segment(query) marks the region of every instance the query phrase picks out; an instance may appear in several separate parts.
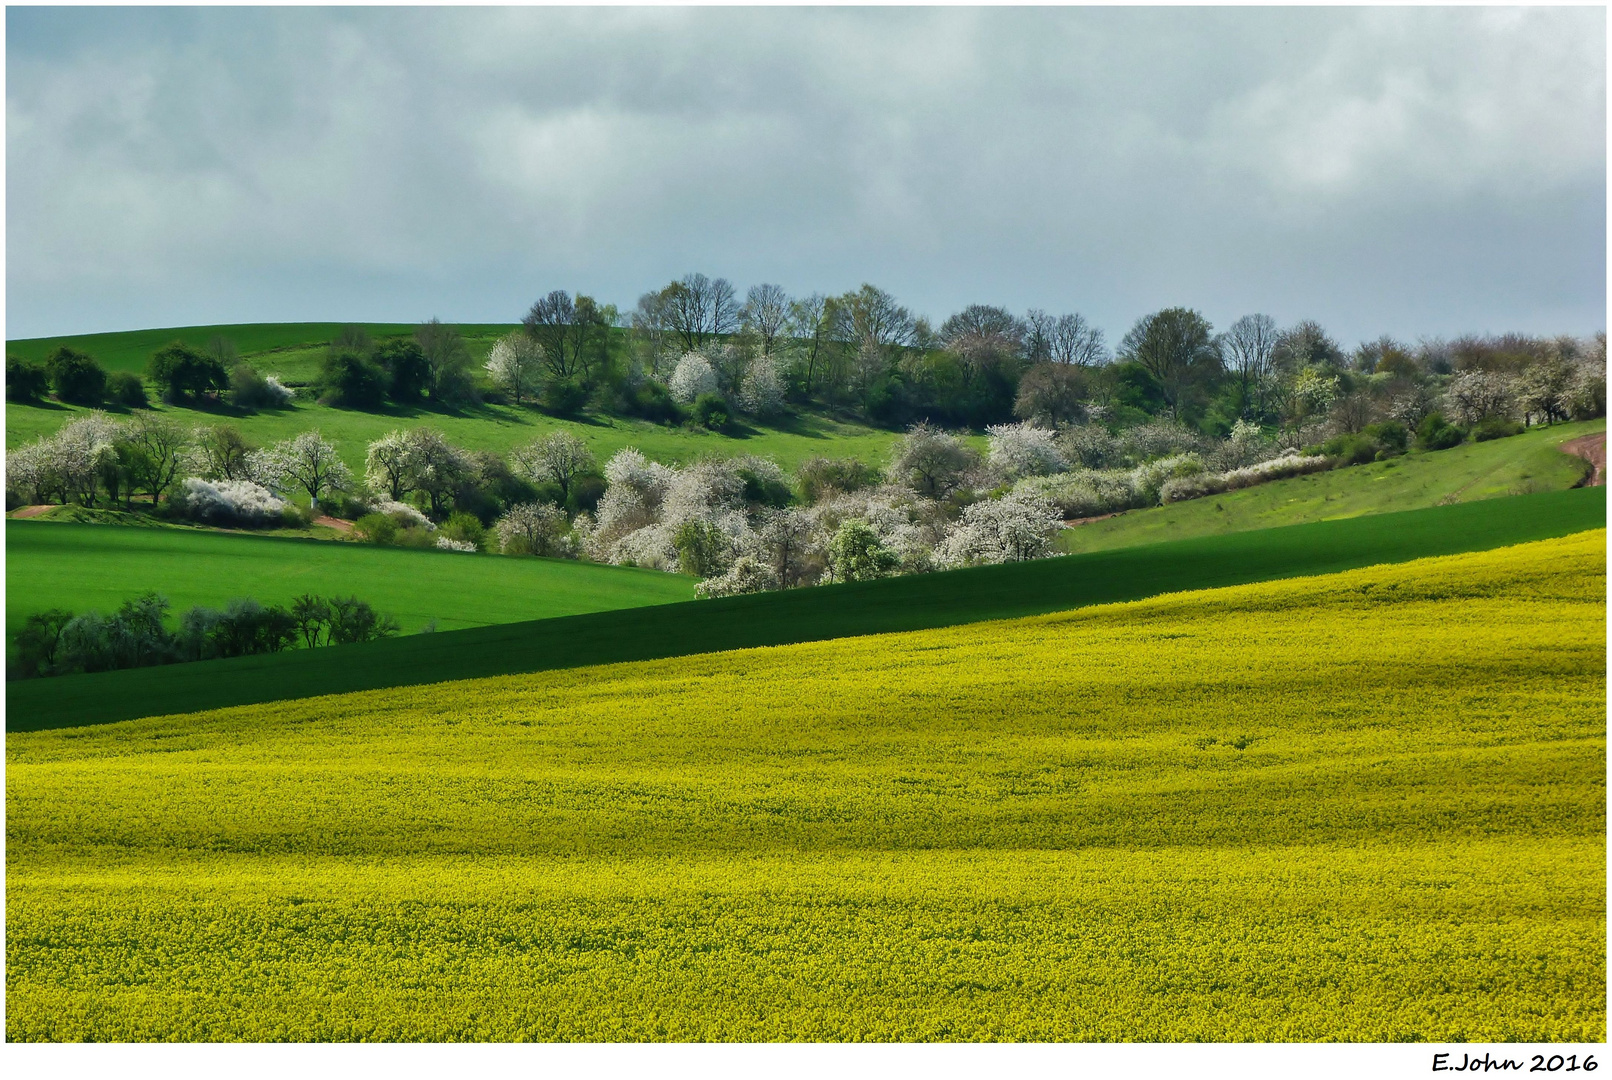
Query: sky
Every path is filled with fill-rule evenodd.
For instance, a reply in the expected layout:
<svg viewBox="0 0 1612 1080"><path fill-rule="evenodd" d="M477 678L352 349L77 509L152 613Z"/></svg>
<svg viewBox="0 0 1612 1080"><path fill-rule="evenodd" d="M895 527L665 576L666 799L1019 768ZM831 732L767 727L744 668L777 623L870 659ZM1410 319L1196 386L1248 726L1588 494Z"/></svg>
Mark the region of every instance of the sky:
<svg viewBox="0 0 1612 1080"><path fill-rule="evenodd" d="M780 8L8 8L6 14L6 337L265 320L515 322L538 296L560 287L621 305L690 271L832 295L872 281L936 324L970 302L1085 314L1115 342L1138 317L1170 305L1197 308L1219 328L1250 312L1319 321L1346 346L1387 333L1406 340L1471 332L1592 333L1606 326L1606 33L1604 9Z"/></svg>

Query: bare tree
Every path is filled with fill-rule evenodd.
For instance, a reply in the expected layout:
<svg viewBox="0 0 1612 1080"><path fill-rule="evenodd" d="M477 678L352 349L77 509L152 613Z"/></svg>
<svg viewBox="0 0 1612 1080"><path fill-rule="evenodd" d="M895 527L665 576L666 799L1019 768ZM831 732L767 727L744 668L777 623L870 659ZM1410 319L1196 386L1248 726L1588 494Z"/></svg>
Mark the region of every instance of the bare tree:
<svg viewBox="0 0 1612 1080"><path fill-rule="evenodd" d="M1084 317L1076 312L1059 316L1051 330L1049 344L1049 359L1057 363L1091 367L1099 366L1109 360L1102 330L1090 325Z"/></svg>
<svg viewBox="0 0 1612 1080"><path fill-rule="evenodd" d="M1024 344L1025 359L1032 364L1042 363L1052 360L1052 342L1056 331L1057 319L1041 309L1030 309L1022 323L1025 327Z"/></svg>
<svg viewBox="0 0 1612 1080"><path fill-rule="evenodd" d="M575 298L563 290L555 290L533 304L523 322L527 335L542 348L544 364L552 375L559 378L587 377L601 357L609 326L606 310L590 297L578 293Z"/></svg>
<svg viewBox="0 0 1612 1080"><path fill-rule="evenodd" d="M820 294L814 293L791 303L789 330L799 343L804 367L804 390L810 395L816 389L820 380L824 348L828 345L834 313L834 302Z"/></svg>
<svg viewBox="0 0 1612 1080"><path fill-rule="evenodd" d="M760 284L749 289L742 313L744 327L756 336L763 354L771 354L789 319L791 307L790 300L781 286L770 284Z"/></svg>
<svg viewBox="0 0 1612 1080"><path fill-rule="evenodd" d="M1121 342L1121 354L1126 360L1138 363L1152 375L1173 418L1178 417L1189 388L1198 380L1219 367L1219 357L1211 339L1211 326L1198 312L1182 308L1169 308L1141 318Z"/></svg>
<svg viewBox="0 0 1612 1080"><path fill-rule="evenodd" d="M1272 368L1272 356L1277 340L1276 322L1272 317L1262 314L1251 314L1239 318L1219 339L1223 363L1237 378L1243 419L1264 412L1264 393Z"/></svg>

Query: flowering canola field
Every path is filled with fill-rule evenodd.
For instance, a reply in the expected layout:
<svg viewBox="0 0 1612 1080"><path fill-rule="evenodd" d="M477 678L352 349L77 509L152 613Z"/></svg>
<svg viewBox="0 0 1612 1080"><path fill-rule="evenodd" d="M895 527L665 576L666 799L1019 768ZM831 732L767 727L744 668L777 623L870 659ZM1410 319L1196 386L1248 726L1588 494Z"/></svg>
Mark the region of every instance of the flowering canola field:
<svg viewBox="0 0 1612 1080"><path fill-rule="evenodd" d="M8 1039L476 1039L1605 1040L1605 530L1500 550L986 624L306 700L7 737L6 1033Z"/></svg>

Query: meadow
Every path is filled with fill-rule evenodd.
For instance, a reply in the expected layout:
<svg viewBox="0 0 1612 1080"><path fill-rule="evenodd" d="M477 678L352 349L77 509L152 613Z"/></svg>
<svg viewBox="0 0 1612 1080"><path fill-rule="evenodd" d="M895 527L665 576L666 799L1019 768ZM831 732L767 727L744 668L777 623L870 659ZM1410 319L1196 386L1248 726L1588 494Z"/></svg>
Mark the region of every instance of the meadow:
<svg viewBox="0 0 1612 1080"><path fill-rule="evenodd" d="M502 454L562 429L583 438L601 462L623 447L634 446L655 460L680 464L704 457L765 456L790 469L812 456L851 457L882 465L900 434L811 411L766 422L744 421L721 433L605 414L563 420L530 406L483 404L456 409L388 406L375 412L330 408L303 398L287 408L250 413L221 405L198 409L153 401L153 412L188 426L230 424L258 445L283 440L314 428L337 444L345 462L362 476L366 444L393 430L424 425L439 428L456 446ZM109 369L144 374L151 353L175 339L203 347L215 333L234 341L245 359L264 374L275 374L298 384L315 380L327 345L344 324L294 323L206 326L7 341L8 354L39 362L62 343L89 353ZM55 432L63 423L89 410L49 400L41 403L6 403L6 446L9 450ZM492 344L515 325L459 325L478 376ZM375 337L412 332L413 325L359 323Z"/></svg>
<svg viewBox="0 0 1612 1080"><path fill-rule="evenodd" d="M7 683L7 730L70 726L332 693L907 630L1022 616L1181 591L1338 571L1366 565L1497 547L1606 525L1605 488L1541 494L1137 547L1070 557L882 580L614 611L402 638L363 645ZM363 592L369 579L353 578L347 588Z"/></svg>
<svg viewBox="0 0 1612 1080"><path fill-rule="evenodd" d="M1416 451L1390 460L1308 475L1151 509L1132 511L1065 531L1058 540L1061 551L1082 552L1462 502L1468 502L1511 495L1572 488L1586 477L1584 460L1559 452L1560 444L1586 434L1605 431L1604 419L1535 428L1515 437L1462 445L1437 452Z"/></svg>
<svg viewBox="0 0 1612 1080"><path fill-rule="evenodd" d="M683 575L557 559L482 557L440 551L252 536L193 529L130 528L12 520L5 527L7 565L6 632L11 641L28 615L51 608L111 613L126 599L150 590L166 595L177 612L196 604L220 607L231 598L247 595L263 603L285 603L305 592L328 596L356 594L399 621L406 634L433 623L441 631L692 599L694 580Z"/></svg>
<svg viewBox="0 0 1612 1080"><path fill-rule="evenodd" d="M994 623L375 692L7 737L7 1032L8 1039L866 1039L1603 1041L1605 1037L1605 529L1523 546Z"/></svg>

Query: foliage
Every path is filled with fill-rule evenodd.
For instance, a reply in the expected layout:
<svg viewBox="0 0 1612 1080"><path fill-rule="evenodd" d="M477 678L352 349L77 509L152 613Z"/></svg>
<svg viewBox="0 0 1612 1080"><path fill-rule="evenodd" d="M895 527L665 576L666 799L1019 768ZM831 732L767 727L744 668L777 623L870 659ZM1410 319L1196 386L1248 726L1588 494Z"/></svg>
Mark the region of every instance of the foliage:
<svg viewBox="0 0 1612 1080"><path fill-rule="evenodd" d="M541 402L544 408L555 415L564 416L574 416L580 413L588 401L589 393L585 385L579 380L551 375L542 383Z"/></svg>
<svg viewBox="0 0 1612 1080"><path fill-rule="evenodd" d="M245 409L282 408L289 406L293 399L293 392L273 375L263 376L249 364L241 363L231 370L229 396L231 404Z"/></svg>
<svg viewBox="0 0 1612 1080"><path fill-rule="evenodd" d="M858 519L850 519L841 524L828 545L828 563L835 580L848 582L869 581L888 576L896 572L901 562L900 555L884 545L868 522Z"/></svg>
<svg viewBox="0 0 1612 1080"><path fill-rule="evenodd" d="M731 423L731 414L728 404L718 393L701 393L694 401L688 413L693 424L711 431L724 431Z"/></svg>
<svg viewBox="0 0 1612 1080"><path fill-rule="evenodd" d="M1522 424L1501 416L1489 416L1479 421L1472 429L1471 436L1474 442L1483 442L1522 434L1525 429Z"/></svg>
<svg viewBox="0 0 1612 1080"><path fill-rule="evenodd" d="M66 346L60 346L48 356L45 365L52 390L61 400L86 405L97 405L105 398L106 372L92 357Z"/></svg>
<svg viewBox="0 0 1612 1080"><path fill-rule="evenodd" d="M287 523L288 511L294 512L289 504L275 496L267 488L247 480L206 480L195 476L186 479L170 501L173 512L185 518L206 524L224 526L264 527Z"/></svg>
<svg viewBox="0 0 1612 1080"><path fill-rule="evenodd" d="M151 380L165 400L172 401L192 400L224 391L230 386L229 374L220 359L181 341L176 341L153 353L147 370Z"/></svg>
<svg viewBox="0 0 1612 1080"><path fill-rule="evenodd" d="M366 356L351 350L333 349L327 356L320 375L321 400L325 403L339 408L377 410L383 405L386 396L387 380L384 368Z"/></svg>
<svg viewBox="0 0 1612 1080"><path fill-rule="evenodd" d="M1461 444L1465 438L1465 433L1460 427L1448 423L1441 413L1433 412L1426 415L1417 426L1417 440L1419 447L1425 450L1436 451L1449 449Z"/></svg>
<svg viewBox="0 0 1612 1080"><path fill-rule="evenodd" d="M6 398L10 401L30 402L40 399L48 392L50 383L49 376L43 365L33 363L8 355L6 362Z"/></svg>
<svg viewBox="0 0 1612 1080"><path fill-rule="evenodd" d="M494 525L499 551L511 555L529 555L564 558L575 558L578 553L576 542L570 533L570 524L563 509L548 503L525 503L511 507Z"/></svg>
<svg viewBox="0 0 1612 1080"><path fill-rule="evenodd" d="M936 499L944 499L963 487L980 462L978 453L956 436L923 422L911 427L896 447L891 461L890 476L920 495Z"/></svg>
<svg viewBox="0 0 1612 1080"><path fill-rule="evenodd" d="M998 624L353 696L8 738L7 1038L29 1040L731 1040L1602 1041L1604 1034L1604 537L1562 543Z"/></svg>
<svg viewBox="0 0 1612 1080"><path fill-rule="evenodd" d="M131 372L118 371L110 373L107 378L106 389L106 398L109 402L129 408L146 408L149 403L144 385L139 376Z"/></svg>
<svg viewBox="0 0 1612 1080"><path fill-rule="evenodd" d="M882 479L879 472L867 463L855 458L840 458L814 457L806 460L796 470L797 483L802 497L807 503L816 503L833 493L848 493L874 486Z"/></svg>

